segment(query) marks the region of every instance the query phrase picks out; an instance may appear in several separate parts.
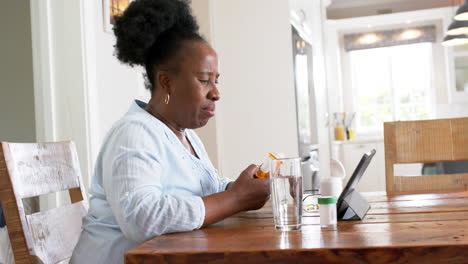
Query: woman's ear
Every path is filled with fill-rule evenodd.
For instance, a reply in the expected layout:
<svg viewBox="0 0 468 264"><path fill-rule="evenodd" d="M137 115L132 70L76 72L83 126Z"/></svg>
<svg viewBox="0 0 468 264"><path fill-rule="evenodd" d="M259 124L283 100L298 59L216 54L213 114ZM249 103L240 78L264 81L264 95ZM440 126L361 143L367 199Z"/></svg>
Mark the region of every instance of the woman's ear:
<svg viewBox="0 0 468 264"><path fill-rule="evenodd" d="M160 88L163 92L170 95L171 93L172 80L169 72L167 71L163 71L159 70L161 71L157 71L156 76L156 81L158 89Z"/></svg>

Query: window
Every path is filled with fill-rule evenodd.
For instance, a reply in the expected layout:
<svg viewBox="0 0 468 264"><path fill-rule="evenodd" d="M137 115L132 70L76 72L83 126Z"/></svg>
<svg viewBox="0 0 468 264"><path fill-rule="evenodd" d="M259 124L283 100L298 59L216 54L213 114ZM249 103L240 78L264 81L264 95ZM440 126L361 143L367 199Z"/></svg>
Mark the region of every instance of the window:
<svg viewBox="0 0 468 264"><path fill-rule="evenodd" d="M351 73L352 90L355 95L353 101L353 107L356 112L356 131L360 134L375 134L383 132L383 122L387 121L427 119L433 117L432 102L432 43L419 43L415 44L350 51L349 53Z"/></svg>

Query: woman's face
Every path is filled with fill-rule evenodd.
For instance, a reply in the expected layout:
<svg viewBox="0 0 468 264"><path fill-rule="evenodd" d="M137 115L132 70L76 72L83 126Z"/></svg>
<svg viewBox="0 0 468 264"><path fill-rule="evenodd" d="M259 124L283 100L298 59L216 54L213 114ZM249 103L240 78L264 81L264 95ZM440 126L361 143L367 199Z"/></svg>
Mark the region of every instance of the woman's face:
<svg viewBox="0 0 468 264"><path fill-rule="evenodd" d="M172 74L170 85L170 100L167 106L167 112L174 122L181 128L188 128L192 129L201 127L207 124L208 120L215 115L215 103L220 97L217 85L219 75L218 68L218 60L217 55L211 47L206 43L202 41L189 41L184 44L178 57L178 71Z"/></svg>

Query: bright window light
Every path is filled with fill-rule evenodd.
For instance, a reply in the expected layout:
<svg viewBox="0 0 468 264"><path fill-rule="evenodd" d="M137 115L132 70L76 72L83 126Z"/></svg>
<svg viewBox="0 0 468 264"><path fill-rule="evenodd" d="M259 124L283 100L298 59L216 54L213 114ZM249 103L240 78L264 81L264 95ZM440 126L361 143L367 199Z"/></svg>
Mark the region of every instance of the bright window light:
<svg viewBox="0 0 468 264"><path fill-rule="evenodd" d="M353 108L357 112L356 121L357 134L381 134L383 129L383 122L388 121L429 119L432 115L431 91L432 83L432 43L419 43L415 44L371 49L358 50L349 52L352 84L352 90L354 95Z"/></svg>

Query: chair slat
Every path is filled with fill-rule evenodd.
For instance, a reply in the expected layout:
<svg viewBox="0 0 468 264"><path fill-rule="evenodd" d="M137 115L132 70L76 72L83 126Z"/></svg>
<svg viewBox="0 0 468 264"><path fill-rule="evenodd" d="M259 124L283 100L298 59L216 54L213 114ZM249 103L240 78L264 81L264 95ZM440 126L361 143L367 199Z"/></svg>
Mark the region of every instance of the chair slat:
<svg viewBox="0 0 468 264"><path fill-rule="evenodd" d="M18 198L27 198L74 188L80 187L80 183L78 175L81 175L74 144L53 143L35 144L23 144L19 143L11 144L3 143L4 154L9 172L13 176L11 178L15 187L15 193Z"/></svg>
<svg viewBox="0 0 468 264"><path fill-rule="evenodd" d="M82 201L80 202L38 213L26 216L27 221L31 231L31 236L34 247L34 252L30 252L31 255L36 255L45 263L56 263L70 258L74 248L79 238L82 229L81 224L82 218L87 214L88 205L86 201Z"/></svg>
<svg viewBox="0 0 468 264"><path fill-rule="evenodd" d="M456 190L468 190L468 173L466 174L458 174L436 175L409 176L394 176L395 188L395 192L407 192L411 191L418 192L429 192L433 191L437 192L449 189Z"/></svg>
<svg viewBox="0 0 468 264"><path fill-rule="evenodd" d="M428 121L400 122L396 122L395 132L396 138L396 163L407 163L432 162L444 160L448 161L453 159L452 150L452 137L451 133L450 120L432 120Z"/></svg>

